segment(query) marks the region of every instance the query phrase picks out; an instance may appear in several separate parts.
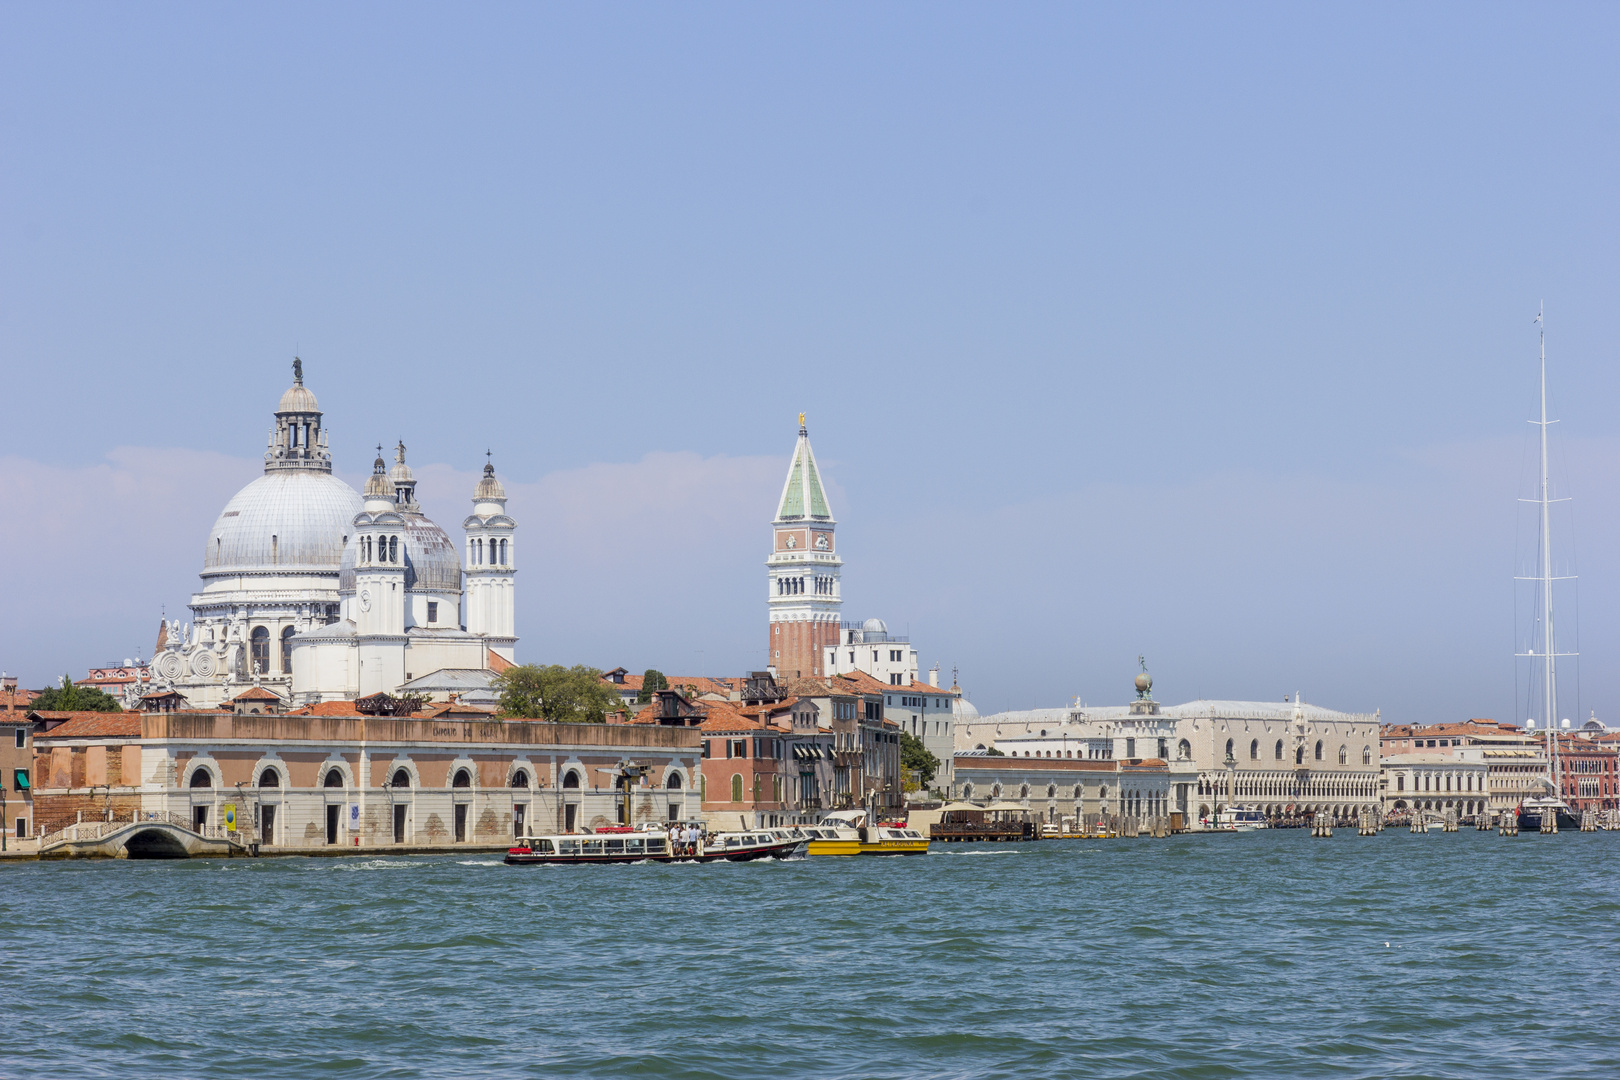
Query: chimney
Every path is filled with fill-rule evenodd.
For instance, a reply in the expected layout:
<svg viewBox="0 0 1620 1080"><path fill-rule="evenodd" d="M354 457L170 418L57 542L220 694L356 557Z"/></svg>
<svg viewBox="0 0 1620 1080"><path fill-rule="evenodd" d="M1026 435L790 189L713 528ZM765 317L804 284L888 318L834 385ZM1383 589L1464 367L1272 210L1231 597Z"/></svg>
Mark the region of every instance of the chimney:
<svg viewBox="0 0 1620 1080"><path fill-rule="evenodd" d="M928 672L928 679L930 687L939 688L939 669L937 664Z"/></svg>

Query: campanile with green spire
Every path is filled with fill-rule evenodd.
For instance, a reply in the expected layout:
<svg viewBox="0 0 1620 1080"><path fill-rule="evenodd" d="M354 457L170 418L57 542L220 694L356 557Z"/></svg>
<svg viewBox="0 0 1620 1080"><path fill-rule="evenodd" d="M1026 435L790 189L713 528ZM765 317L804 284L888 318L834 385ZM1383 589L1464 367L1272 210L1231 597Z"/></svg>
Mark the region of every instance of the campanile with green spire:
<svg viewBox="0 0 1620 1080"><path fill-rule="evenodd" d="M779 678L816 677L823 675L825 647L838 644L841 621L841 559L837 552L833 518L801 413L797 441L772 526L773 551L768 559L769 665Z"/></svg>

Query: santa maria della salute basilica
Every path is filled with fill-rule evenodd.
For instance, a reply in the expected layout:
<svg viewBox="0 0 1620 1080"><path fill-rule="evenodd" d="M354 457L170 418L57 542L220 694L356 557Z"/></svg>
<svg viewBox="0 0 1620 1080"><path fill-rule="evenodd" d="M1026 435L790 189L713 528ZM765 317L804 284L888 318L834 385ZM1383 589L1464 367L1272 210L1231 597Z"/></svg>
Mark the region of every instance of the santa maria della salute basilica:
<svg viewBox="0 0 1620 1080"><path fill-rule="evenodd" d="M476 690L513 662L515 643L514 522L505 512L506 493L489 464L472 492L473 511L462 524L466 542L460 547L420 509L403 442L396 447L391 468L379 453L362 494L335 477L317 398L304 384L301 362L294 362L295 383L280 398L264 461L264 473L228 501L207 536L199 591L190 599L191 623L164 622L145 697L167 697L175 708L212 709L256 687L294 705L437 688L441 683Z"/></svg>

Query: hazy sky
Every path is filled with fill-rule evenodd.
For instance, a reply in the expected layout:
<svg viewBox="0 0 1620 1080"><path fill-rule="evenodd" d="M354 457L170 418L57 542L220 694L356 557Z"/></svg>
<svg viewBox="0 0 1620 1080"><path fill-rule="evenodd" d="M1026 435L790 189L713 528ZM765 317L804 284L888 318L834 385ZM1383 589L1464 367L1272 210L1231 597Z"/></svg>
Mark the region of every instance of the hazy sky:
<svg viewBox="0 0 1620 1080"><path fill-rule="evenodd" d="M724 674L764 663L767 527L803 409L839 518L847 617L881 616L963 684L981 710L1126 698L1138 653L1147 655L1162 700L1286 695L1403 721L1522 716L1513 656L1531 629L1511 578L1534 560L1519 496L1532 493L1537 303L1546 302L1559 492L1571 495L1555 546L1579 575L1580 710L1620 721L1620 416L1620 63L1620 10L1611 5L306 5L13 4L0 8L0 352L7 406L0 432L0 665L30 684L150 650L161 608L183 614L210 523L231 492L257 475L270 415L297 352L328 416L338 470L357 484L377 442L407 441L428 510L454 530L489 447L520 518L520 659ZM1573 592L1559 624L1575 635Z"/></svg>

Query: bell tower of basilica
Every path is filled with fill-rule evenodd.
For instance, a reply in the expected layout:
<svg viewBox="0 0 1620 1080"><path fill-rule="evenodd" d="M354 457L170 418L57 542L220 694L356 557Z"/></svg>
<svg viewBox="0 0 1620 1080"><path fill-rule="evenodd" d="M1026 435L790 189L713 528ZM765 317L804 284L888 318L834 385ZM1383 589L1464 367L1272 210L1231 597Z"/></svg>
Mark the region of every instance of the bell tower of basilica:
<svg viewBox="0 0 1620 1080"><path fill-rule="evenodd" d="M781 679L824 676L825 646L838 645L842 602L840 578L842 562L837 552L835 534L836 523L831 513L801 413L797 444L772 526L773 548L768 560L769 668Z"/></svg>

